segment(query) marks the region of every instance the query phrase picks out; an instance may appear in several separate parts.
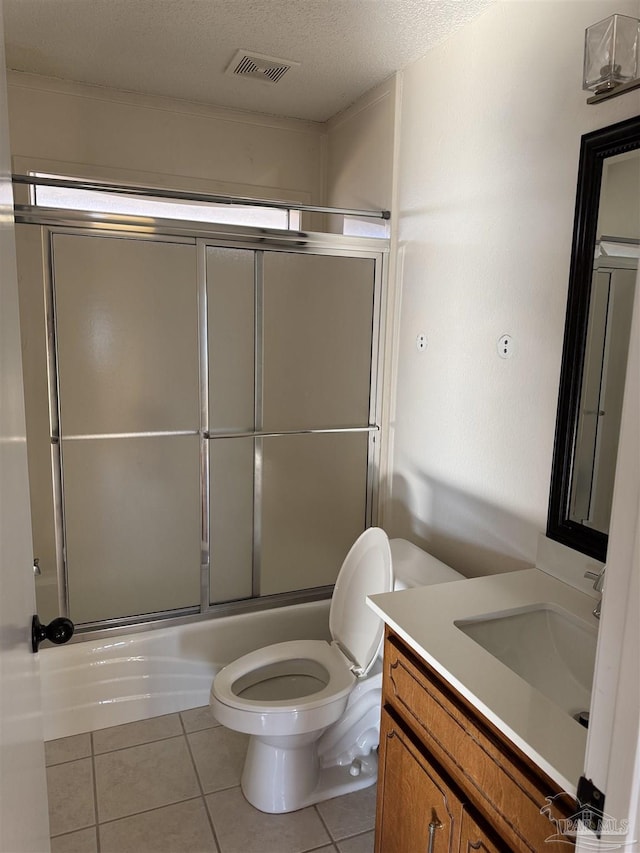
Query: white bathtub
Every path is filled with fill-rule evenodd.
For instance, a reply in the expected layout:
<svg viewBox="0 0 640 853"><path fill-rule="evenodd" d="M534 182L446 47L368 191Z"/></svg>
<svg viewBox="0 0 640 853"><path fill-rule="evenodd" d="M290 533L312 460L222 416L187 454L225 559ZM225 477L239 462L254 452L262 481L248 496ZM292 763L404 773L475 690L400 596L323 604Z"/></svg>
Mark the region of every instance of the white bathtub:
<svg viewBox="0 0 640 853"><path fill-rule="evenodd" d="M222 666L234 659L264 645L294 639L328 639L329 600L327 600L214 619L99 640L79 642L67 646L42 648L39 653L41 673L44 737L49 740L208 704L212 679Z"/></svg>

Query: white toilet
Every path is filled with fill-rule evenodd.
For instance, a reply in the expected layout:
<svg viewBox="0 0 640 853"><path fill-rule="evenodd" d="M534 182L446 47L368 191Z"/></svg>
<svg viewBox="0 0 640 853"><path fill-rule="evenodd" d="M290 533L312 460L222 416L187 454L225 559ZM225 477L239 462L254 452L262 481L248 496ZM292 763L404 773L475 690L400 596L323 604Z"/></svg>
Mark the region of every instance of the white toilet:
<svg viewBox="0 0 640 853"><path fill-rule="evenodd" d="M240 785L247 800L259 810L270 813L288 812L368 786L376 781L382 674L380 654L384 624L366 604L366 596L391 590L397 562L396 589L459 579L463 576L405 540L389 540L380 528L369 528L357 539L345 559L337 579L331 603L329 623L332 640L301 640L274 644L245 655L222 669L213 681L210 698L212 712L219 722L231 729L251 735Z"/></svg>

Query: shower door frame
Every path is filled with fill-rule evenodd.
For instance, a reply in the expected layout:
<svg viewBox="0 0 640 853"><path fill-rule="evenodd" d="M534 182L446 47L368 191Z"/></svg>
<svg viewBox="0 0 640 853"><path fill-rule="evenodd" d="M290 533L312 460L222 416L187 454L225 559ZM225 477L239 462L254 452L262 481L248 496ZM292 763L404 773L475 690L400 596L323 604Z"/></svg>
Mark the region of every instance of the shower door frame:
<svg viewBox="0 0 640 853"><path fill-rule="evenodd" d="M60 442L75 439L60 436L60 405L56 334L53 241L56 234L113 238L193 245L196 250L198 307L198 346L200 393L200 430L188 434L198 434L200 439L201 563L200 570L200 603L191 607L82 623L78 627L76 640L180 624L215 617L325 599L331 596L333 585L295 590L256 597L256 579L260 570L260 515L257 511L261 498L261 456L263 439L270 436L341 433L367 433L369 437L367 454L365 528L377 523L381 440L382 390L385 322L384 311L387 295L389 240L382 238L349 237L337 234L314 232L291 232L241 226L206 225L202 223L154 219L125 215L99 214L74 211L25 207L16 210L16 223L39 226L43 231L43 272L45 292L46 344L56 560L59 613L69 615L69 593L66 560L64 516L64 486ZM206 254L209 247L251 250L257 254L254 268L256 301L255 322L255 406L259 416L261 405L261 343L262 309L260 273L265 251L372 259L374 263L369 411L369 422L366 426L263 431L258 417L253 431L209 432L209 375ZM210 440L241 437L254 438L254 509L252 597L211 604L209 454Z"/></svg>

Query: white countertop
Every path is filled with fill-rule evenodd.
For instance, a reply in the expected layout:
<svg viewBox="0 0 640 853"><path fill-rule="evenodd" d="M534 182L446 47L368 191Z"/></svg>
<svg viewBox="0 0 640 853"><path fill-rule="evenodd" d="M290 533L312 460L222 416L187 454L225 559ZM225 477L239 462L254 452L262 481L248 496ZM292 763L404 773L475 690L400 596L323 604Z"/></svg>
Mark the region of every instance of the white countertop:
<svg viewBox="0 0 640 853"><path fill-rule="evenodd" d="M565 791L575 795L579 777L583 774L587 731L566 712L537 690L455 626L454 621L540 605L552 602L582 620L597 625L592 613L594 599L538 569L525 570L375 595L367 599L369 606L421 657L509 738Z"/></svg>

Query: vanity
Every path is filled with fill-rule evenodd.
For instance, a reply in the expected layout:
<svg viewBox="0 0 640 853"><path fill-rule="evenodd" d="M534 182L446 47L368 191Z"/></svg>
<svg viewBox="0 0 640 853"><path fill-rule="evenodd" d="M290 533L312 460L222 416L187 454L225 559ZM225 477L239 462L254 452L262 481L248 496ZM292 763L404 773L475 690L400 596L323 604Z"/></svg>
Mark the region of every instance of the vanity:
<svg viewBox="0 0 640 853"><path fill-rule="evenodd" d="M587 731L573 716L588 709L597 637L597 621L592 614L594 599L535 568L522 571L373 596L368 603L386 622L375 853L443 853L447 851L566 851L575 839L576 787L583 770Z"/></svg>

